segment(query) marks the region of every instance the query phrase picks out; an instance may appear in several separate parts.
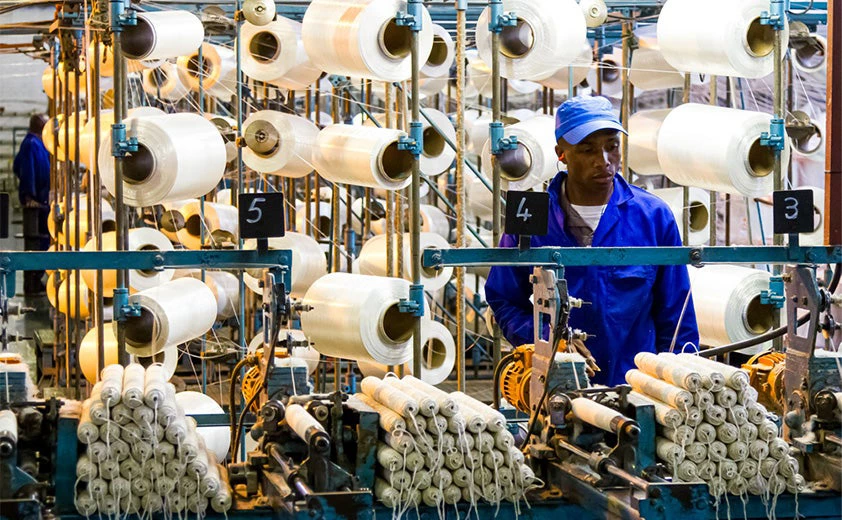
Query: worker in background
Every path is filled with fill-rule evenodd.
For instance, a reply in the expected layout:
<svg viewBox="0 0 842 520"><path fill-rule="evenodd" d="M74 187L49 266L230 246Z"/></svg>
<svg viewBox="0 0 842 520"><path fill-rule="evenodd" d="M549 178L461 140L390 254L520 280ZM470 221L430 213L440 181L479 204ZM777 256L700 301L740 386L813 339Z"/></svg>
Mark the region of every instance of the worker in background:
<svg viewBox="0 0 842 520"><path fill-rule="evenodd" d="M23 210L25 249L45 251L49 248L50 239L48 227L50 180L50 156L41 138L43 128L48 118L42 114L33 114L30 119L28 132L21 144L13 163L13 172L19 180L19 200ZM43 271L25 271L24 276L24 293L29 296L44 293Z"/></svg>
<svg viewBox="0 0 842 520"><path fill-rule="evenodd" d="M576 97L561 103L556 115L556 151L560 161L568 169L557 174L548 187L550 204L548 234L532 238L532 246L590 247L681 246L679 230L669 206L655 196L626 182L621 175L620 133L626 133L615 115L610 101L602 97ZM564 267L570 295L590 303L571 310L568 324L589 334L585 347L578 339L573 347L588 358L592 382L611 385L624 383L625 372L633 368L635 353L668 351L673 345L680 351L687 343L698 344L698 333L686 266L642 266ZM533 317L531 267L492 267L486 285L486 298L505 337L514 346L533 343ZM500 247L518 247L518 236L503 234ZM545 325L544 338L549 336Z"/></svg>

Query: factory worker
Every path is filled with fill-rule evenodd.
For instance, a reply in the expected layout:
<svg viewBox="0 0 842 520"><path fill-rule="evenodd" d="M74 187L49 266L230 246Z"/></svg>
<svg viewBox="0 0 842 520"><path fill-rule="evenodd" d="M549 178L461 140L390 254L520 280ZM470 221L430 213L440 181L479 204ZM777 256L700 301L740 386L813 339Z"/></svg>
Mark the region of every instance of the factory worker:
<svg viewBox="0 0 842 520"><path fill-rule="evenodd" d="M567 169L557 174L548 187L550 204L548 235L532 237L532 246L591 247L681 246L679 230L670 208L659 198L626 182L621 175L620 133L625 133L608 99L601 97L576 97L561 103L556 115L556 149L560 162ZM584 346L577 340L575 347L587 357L591 356L592 382L604 384L623 384L626 371L634 367L635 353L667 351L673 342L679 350L688 343L698 344L699 339L686 266L640 266L565 267L569 294L590 303L570 311L569 325L590 335ZM533 343L533 325L532 286L529 280L532 267L492 267L485 287L487 300L506 339L514 346ZM518 236L503 234L500 247L518 247Z"/></svg>

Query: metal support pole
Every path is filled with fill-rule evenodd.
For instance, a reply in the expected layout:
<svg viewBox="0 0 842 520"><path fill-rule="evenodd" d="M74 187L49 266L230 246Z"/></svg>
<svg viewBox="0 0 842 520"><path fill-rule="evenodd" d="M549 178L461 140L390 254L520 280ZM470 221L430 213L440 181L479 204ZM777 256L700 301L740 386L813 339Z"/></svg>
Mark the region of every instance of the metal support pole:
<svg viewBox="0 0 842 520"><path fill-rule="evenodd" d="M775 30L773 53L774 70L773 75L774 80L773 93L773 110L775 119L781 119L785 118L784 108L785 104L784 78L785 72L783 61L784 45L783 39L784 35L784 30ZM785 166L782 162L783 156L780 151L776 151L774 165L774 190L779 191L783 189L784 184ZM773 350L781 351L783 347L782 337L773 339ZM774 314L774 328L778 328L781 323L781 312L778 308ZM779 234L773 234L773 245L782 245L784 236ZM774 275L779 276L782 272L782 266L776 264L773 268Z"/></svg>
<svg viewBox="0 0 842 520"><path fill-rule="evenodd" d="M102 39L100 32L94 32L94 59L93 92L88 95L93 105L94 123L94 159L99 157L101 138L100 59L100 43ZM94 324L97 328L97 355L98 365L96 377L98 381L105 362L104 335L103 315L104 309L103 299L104 283L102 270L96 270L94 318ZM97 250L102 250L102 222L101 179L97 171L94 171L94 165L89 165L91 184L89 197L93 202L93 228Z"/></svg>
<svg viewBox="0 0 842 520"><path fill-rule="evenodd" d="M689 207L690 189L688 186L682 186L682 223L683 245L689 245L690 223L690 211ZM691 86L691 77L690 73L686 73L684 77L684 85L682 102L685 104L690 102Z"/></svg>
<svg viewBox="0 0 842 520"><path fill-rule="evenodd" d="M123 125L126 91L126 73L125 60L122 49L122 21L116 18L123 13L123 2L119 0L111 0L112 49L114 74L113 78L114 106L113 112L114 118L113 128ZM114 157L115 208L116 220L116 251L128 251L128 231L126 210L124 202L123 185L124 158L119 154ZM119 363L125 365L129 360L126 350L126 330L124 321L116 320L116 330L118 357ZM128 294L129 275L127 270L120 268L117 272L117 279L115 294ZM116 306L121 303L118 298L114 298Z"/></svg>
<svg viewBox="0 0 842 520"><path fill-rule="evenodd" d="M631 84L629 80L629 74L632 50L631 46L633 35L631 22L627 21L622 24L622 61L621 74L622 88L621 119L623 127L628 131L628 121L631 113L632 97ZM629 182L631 182L631 172L628 162L629 142L628 135L622 134L622 159L623 177ZM569 76L569 83L572 85L572 67ZM573 86L569 87L568 97L570 97Z"/></svg>
<svg viewBox="0 0 842 520"><path fill-rule="evenodd" d="M456 117L456 247L460 248L465 246L465 189L464 180L465 148L464 87L466 78L465 61L466 31L466 18L467 0L456 0L456 83L455 87ZM460 266L455 269L456 275L456 365L457 390L464 392L466 387L465 379L465 330L466 326L465 317L466 313L464 284L465 278L465 268Z"/></svg>
<svg viewBox="0 0 842 520"><path fill-rule="evenodd" d="M709 246L715 246L717 242L717 205L718 195L716 191L712 190L709 193ZM710 105L714 106L718 106L718 93L717 76L713 75L710 78Z"/></svg>
<svg viewBox="0 0 842 520"><path fill-rule="evenodd" d="M391 277L395 275L394 268L394 235L395 231L394 224L394 208L395 194L393 190L387 190L385 214L386 222L386 276ZM387 128L393 128L393 118L391 102L392 88L391 83L386 82L384 86L385 90L384 100L385 116L385 124Z"/></svg>
<svg viewBox="0 0 842 520"><path fill-rule="evenodd" d="M842 244L842 0L829 0L828 5L828 43L829 53L827 71L827 146L825 186L826 191L825 212L827 224L825 228L825 244Z"/></svg>
<svg viewBox="0 0 842 520"><path fill-rule="evenodd" d="M421 318L423 314L423 287L421 283L421 252L420 235L421 231L420 192L421 175L420 164L420 154L415 152L412 170L412 176L410 192L411 216L410 238L411 270L412 285L410 291L410 299L420 304L420 312L416 313L414 324L413 341L413 358L412 362L413 372L417 376L421 374L422 349L421 324ZM411 30L411 87L412 105L411 109L412 127L421 127L420 112L420 75L420 30ZM414 293L420 290L421 302L413 299ZM413 131L410 135L414 138L423 135L418 131L418 135ZM420 4L420 0L411 1L410 4ZM421 20L416 21L420 26Z"/></svg>
<svg viewBox="0 0 842 520"><path fill-rule="evenodd" d="M500 54L500 30L491 31L491 53L492 57L491 64L492 86L492 125L501 125L501 102L502 98L501 87ZM492 239L494 247L499 244L501 235L501 215L502 211L501 196L501 167L499 163L499 159L495 153L491 155L492 166ZM501 358L501 333L499 327L495 324L492 331L492 369L496 368ZM492 19L494 15L493 4L500 0L492 0ZM498 20L492 20L492 23L498 23Z"/></svg>

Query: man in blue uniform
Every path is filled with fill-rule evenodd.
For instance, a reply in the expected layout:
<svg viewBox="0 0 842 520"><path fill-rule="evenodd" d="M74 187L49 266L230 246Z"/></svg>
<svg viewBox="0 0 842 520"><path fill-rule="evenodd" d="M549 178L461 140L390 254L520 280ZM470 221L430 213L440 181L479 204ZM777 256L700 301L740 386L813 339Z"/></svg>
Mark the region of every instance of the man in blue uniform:
<svg viewBox="0 0 842 520"><path fill-rule="evenodd" d="M532 246L594 247L681 246L679 231L670 208L657 197L627 183L620 174L620 132L625 133L608 99L600 97L576 97L564 102L556 113L556 150L560 160L568 167L554 178L548 188L550 203L548 235L532 238ZM688 343L698 344L698 334L687 269L683 266L610 266L606 267L565 267L569 294L591 304L571 311L569 325L588 333L587 347L599 367L592 381L604 384L622 384L627 370L634 368L635 353L666 351L674 344L678 350ZM505 337L515 346L533 343L532 287L529 280L532 269L524 267L493 267L486 283L486 298ZM500 247L517 247L518 236L502 235Z"/></svg>
<svg viewBox="0 0 842 520"><path fill-rule="evenodd" d="M30 119L28 132L21 144L13 163L13 170L19 181L19 199L23 212L25 234L25 250L47 250L50 242L48 226L50 182L50 156L42 141L41 134L47 119L44 114L34 114ZM28 295L43 293L45 287L42 281L43 271L24 271L24 292Z"/></svg>

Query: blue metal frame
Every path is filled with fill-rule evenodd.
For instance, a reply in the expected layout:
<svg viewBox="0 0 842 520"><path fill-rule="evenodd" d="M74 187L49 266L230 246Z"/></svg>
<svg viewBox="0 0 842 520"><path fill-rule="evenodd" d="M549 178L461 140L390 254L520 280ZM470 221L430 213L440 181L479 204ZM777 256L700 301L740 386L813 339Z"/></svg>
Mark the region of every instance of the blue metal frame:
<svg viewBox="0 0 842 520"><path fill-rule="evenodd" d="M423 252L422 263L424 267L511 265L515 266L550 266L555 267L576 266L669 265L701 265L710 263L799 264L833 264L842 262L842 246L818 246L812 247L790 246L741 246L737 247L640 247L588 248L545 247L522 250L514 248L490 248L428 249Z"/></svg>
<svg viewBox="0 0 842 520"><path fill-rule="evenodd" d="M190 267L210 269L225 269L253 267L271 267L278 266L287 267L291 265L292 254L290 250L268 250L263 252L256 250L179 250L175 251L80 251L54 252L0 252L0 270L37 270L54 269L71 270L82 269L86 270L107 269L136 269L141 270Z"/></svg>

